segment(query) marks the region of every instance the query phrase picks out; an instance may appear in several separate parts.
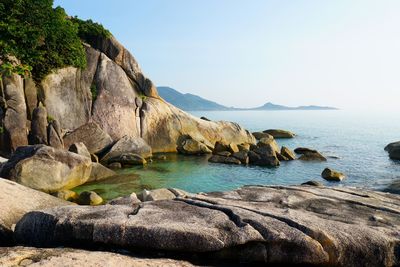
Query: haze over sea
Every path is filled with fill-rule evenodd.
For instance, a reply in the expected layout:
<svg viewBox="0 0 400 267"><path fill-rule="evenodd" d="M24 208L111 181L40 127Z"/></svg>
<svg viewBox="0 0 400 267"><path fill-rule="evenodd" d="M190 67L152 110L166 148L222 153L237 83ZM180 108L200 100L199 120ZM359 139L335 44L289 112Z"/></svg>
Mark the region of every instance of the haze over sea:
<svg viewBox="0 0 400 267"><path fill-rule="evenodd" d="M384 148L388 143L398 140L397 134L400 130L400 118L396 113L362 112L339 110L334 111L197 111L191 113L197 117L204 116L213 120L224 120L236 122L253 132L274 128L290 130L298 135L292 139L277 139L279 145L283 145L292 149L302 146L316 149L329 158L327 162L305 162L301 161L281 162L281 166L277 168L270 168L254 166L247 167L209 163L206 156L202 157L195 156L191 157L167 154L168 161L161 161L157 160L145 167L135 167L121 171L122 176L95 184L83 185L78 191L89 189L96 190L107 199L128 194L133 191L138 192L145 188L150 189L166 187L174 187L193 192L225 191L249 184L272 185L283 185L300 184L309 180L316 180L327 185L344 186L353 186L363 188L383 189L400 177L400 162L390 160ZM324 167L329 167L345 173L347 177L342 183L334 183L323 180L320 175Z"/></svg>

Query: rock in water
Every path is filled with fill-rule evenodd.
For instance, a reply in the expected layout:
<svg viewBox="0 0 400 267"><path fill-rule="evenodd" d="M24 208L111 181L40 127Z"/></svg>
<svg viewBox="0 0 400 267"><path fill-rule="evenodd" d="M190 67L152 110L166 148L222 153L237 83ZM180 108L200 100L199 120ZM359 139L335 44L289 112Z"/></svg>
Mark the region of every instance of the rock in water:
<svg viewBox="0 0 400 267"><path fill-rule="evenodd" d="M289 265L346 266L395 266L399 264L398 244L400 244L400 198L394 195L357 189L346 188L291 186L247 186L234 191L203 194L170 200L144 202L139 205L128 206L120 205L109 205L94 207L61 207L28 213L17 224L15 234L17 241L24 245L49 246L79 245L83 244L110 247L115 246L133 251L140 249L150 252L159 250L175 252L179 255L201 255L198 259L212 257L216 263L237 262Z"/></svg>
<svg viewBox="0 0 400 267"><path fill-rule="evenodd" d="M280 152L279 147L275 140L270 138L263 138L257 143L257 147L261 147L266 146L270 147L276 152Z"/></svg>
<svg viewBox="0 0 400 267"><path fill-rule="evenodd" d="M295 137L295 134L291 132L286 130L276 129L268 129L270 130L266 130L262 132L267 133L271 135L275 138L291 138Z"/></svg>
<svg viewBox="0 0 400 267"><path fill-rule="evenodd" d="M83 205L88 205L95 206L99 205L103 203L103 199L95 192L91 191L85 191L81 193L80 193L78 198L77 200L78 204Z"/></svg>
<svg viewBox="0 0 400 267"><path fill-rule="evenodd" d="M110 159L113 158L118 157L124 154L130 154L128 153L136 154L144 158L148 158L152 156L152 150L151 148L142 138L138 137L133 137L125 136L119 140L113 145L111 149L101 160L101 162L106 162Z"/></svg>
<svg viewBox="0 0 400 267"><path fill-rule="evenodd" d="M329 168L325 168L321 174L322 178L329 181L342 181L345 177L345 175L343 173L333 170Z"/></svg>
<svg viewBox="0 0 400 267"><path fill-rule="evenodd" d="M248 152L244 151L241 151L234 153L232 156L237 159L241 161L242 164L248 164L249 162Z"/></svg>
<svg viewBox="0 0 400 267"><path fill-rule="evenodd" d="M388 151L389 155L390 158L396 160L400 160L400 141L398 142L391 143L385 147L385 150Z"/></svg>
<svg viewBox="0 0 400 267"><path fill-rule="evenodd" d="M199 141L195 140L189 136L184 136L178 140L178 144L177 149L179 153L189 155L199 155L212 153L212 151L207 146L207 145Z"/></svg>
<svg viewBox="0 0 400 267"><path fill-rule="evenodd" d="M229 157L217 155L213 155L207 160L210 162L215 163L232 164L240 165L241 163L242 162L238 159L234 157Z"/></svg>
<svg viewBox="0 0 400 267"><path fill-rule="evenodd" d="M278 160L276 152L276 148L274 144L268 144L262 143L262 145L254 150L252 151L254 152L258 155L258 159L256 156L252 155L249 154L250 159L250 163L261 166L274 167L279 166L280 164L279 160Z"/></svg>
<svg viewBox="0 0 400 267"><path fill-rule="evenodd" d="M273 136L267 133L261 132L253 132L252 135L258 140L262 139L263 138L273 138Z"/></svg>
<svg viewBox="0 0 400 267"><path fill-rule="evenodd" d="M313 149L301 147L297 148L293 151L298 154L313 153L317 153L318 151Z"/></svg>
<svg viewBox="0 0 400 267"><path fill-rule="evenodd" d="M92 167L91 159L69 152L62 150L58 150L48 146L42 145L19 147L7 163L1 168L1 176L15 181L28 187L46 192L55 192L64 189L70 189L84 183L89 179Z"/></svg>
<svg viewBox="0 0 400 267"><path fill-rule="evenodd" d="M92 169L91 171L89 180L87 182L99 181L104 180L117 174L115 172L111 170L99 163L92 163Z"/></svg>
<svg viewBox="0 0 400 267"><path fill-rule="evenodd" d="M107 148L113 144L113 140L111 138L106 132L102 130L98 124L92 122L84 125L78 128L72 132L64 136L64 142L66 147L70 147L73 143L83 142L91 154L95 154L103 152Z"/></svg>
<svg viewBox="0 0 400 267"><path fill-rule="evenodd" d="M305 182L300 185L316 186L322 186L324 185L320 182L312 180Z"/></svg>
<svg viewBox="0 0 400 267"><path fill-rule="evenodd" d="M299 160L306 161L327 161L327 160L323 155L318 152L307 152L305 153L299 157Z"/></svg>
<svg viewBox="0 0 400 267"><path fill-rule="evenodd" d="M39 191L33 190L29 188L11 181L0 178L0 207L1 205L0 214L0 246L10 245L13 241L12 234L12 225L17 223L22 217L26 213L31 211L43 209L60 206L71 205L72 203L64 201L52 196ZM2 257L0 256L0 262Z"/></svg>
<svg viewBox="0 0 400 267"><path fill-rule="evenodd" d="M387 145L384 149L385 151L390 152L392 149L400 147L400 141L396 142L394 142Z"/></svg>
<svg viewBox="0 0 400 267"><path fill-rule="evenodd" d="M288 148L284 146L282 146L280 154L284 156L285 157L290 160L294 160L296 159L296 155Z"/></svg>

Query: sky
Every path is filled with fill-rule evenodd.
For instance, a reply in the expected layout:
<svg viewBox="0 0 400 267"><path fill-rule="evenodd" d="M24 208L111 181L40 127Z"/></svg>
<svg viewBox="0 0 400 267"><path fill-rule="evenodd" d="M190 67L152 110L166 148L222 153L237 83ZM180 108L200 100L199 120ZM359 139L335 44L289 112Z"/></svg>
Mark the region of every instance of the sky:
<svg viewBox="0 0 400 267"><path fill-rule="evenodd" d="M113 0L56 0L55 5L63 6L69 15L76 15L83 19L91 19L104 25L137 59L144 73L158 86L169 86L182 92L196 94L227 106L244 107L260 106L267 102L291 106L312 105L334 106L343 109L400 111L400 0L247 0Z"/></svg>

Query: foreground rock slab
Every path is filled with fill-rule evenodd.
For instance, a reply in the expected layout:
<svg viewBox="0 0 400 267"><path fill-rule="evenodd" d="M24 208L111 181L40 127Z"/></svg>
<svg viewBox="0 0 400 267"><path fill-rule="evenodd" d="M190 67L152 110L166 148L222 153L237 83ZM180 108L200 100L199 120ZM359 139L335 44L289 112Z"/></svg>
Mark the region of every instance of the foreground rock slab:
<svg viewBox="0 0 400 267"><path fill-rule="evenodd" d="M137 249L170 251L186 253L190 255L196 253L225 261L236 261L283 264L305 264L341 266L391 266L400 264L400 197L395 195L349 188L335 188L308 186L279 187L248 186L234 191L193 195L189 197L177 197L171 200L154 201L131 205L110 205L94 207L62 207L29 213L16 225L15 236L21 244L39 246L56 246L60 245L79 246L83 244L104 244L133 250Z"/></svg>
<svg viewBox="0 0 400 267"><path fill-rule="evenodd" d="M179 267L184 267L195 266L188 262L161 258L141 258L101 251L90 251L66 248L52 248L48 249L24 247L7 247L3 248L0 248L0 266L39 266L43 267L66 266L104 267L115 266L126 267L130 266L141 267L156 266Z"/></svg>
<svg viewBox="0 0 400 267"><path fill-rule="evenodd" d="M20 220L24 214L31 211L60 206L71 205L73 204L44 193L23 186L11 181L0 178L0 246L6 245L12 243L12 226Z"/></svg>

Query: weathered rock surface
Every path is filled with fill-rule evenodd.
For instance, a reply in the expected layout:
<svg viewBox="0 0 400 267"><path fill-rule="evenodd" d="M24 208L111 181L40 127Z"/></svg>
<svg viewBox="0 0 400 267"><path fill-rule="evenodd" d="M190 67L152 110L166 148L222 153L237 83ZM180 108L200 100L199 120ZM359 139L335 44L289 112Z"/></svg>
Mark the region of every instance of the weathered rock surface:
<svg viewBox="0 0 400 267"><path fill-rule="evenodd" d="M118 157L124 154L136 154L144 158L148 158L152 156L152 149L142 138L138 137L136 137L124 136L113 145L111 149L101 160L101 162L106 162L110 159Z"/></svg>
<svg viewBox="0 0 400 267"><path fill-rule="evenodd" d="M275 138L291 138L295 137L295 134L291 132L286 130L276 129L268 129L270 130L266 130L262 132L267 133L271 135Z"/></svg>
<svg viewBox="0 0 400 267"><path fill-rule="evenodd" d="M56 120L54 120L50 122L47 129L48 137L48 145L57 149L64 149L64 145L62 136L61 129L59 122Z"/></svg>
<svg viewBox="0 0 400 267"><path fill-rule="evenodd" d="M1 169L1 176L15 181L28 187L46 192L55 192L64 189L69 189L85 183L89 179L91 171L92 165L91 159L79 155L74 153L62 150L58 150L48 146L42 145L36 145L34 146L19 147L7 163L4 164Z"/></svg>
<svg viewBox="0 0 400 267"><path fill-rule="evenodd" d="M127 267L131 266L138 267L161 266L172 267L184 267L195 266L186 261L182 261L162 258L151 258L137 257L115 253L100 251L91 251L66 248L46 248L16 247L5 247L0 249L0 265L5 267L18 266L29 266L34 267L38 266L45 267L77 266L94 267L105 267L116 266Z"/></svg>
<svg viewBox="0 0 400 267"><path fill-rule="evenodd" d="M83 156L87 158L91 158L91 155L87 148L83 142L73 143L69 148L69 151L76 154Z"/></svg>
<svg viewBox="0 0 400 267"><path fill-rule="evenodd" d="M176 199L176 195L171 190L164 188L159 188L161 189L150 190L152 191L146 190L144 190L140 193L137 196L139 200L144 202L149 201L172 200L171 199Z"/></svg>
<svg viewBox="0 0 400 267"><path fill-rule="evenodd" d="M284 146L282 146L280 154L285 157L289 160L295 160L296 158L296 156L293 151L292 151L288 148Z"/></svg>
<svg viewBox="0 0 400 267"><path fill-rule="evenodd" d="M141 202L135 193L131 193L129 196L121 197L119 197L115 199L113 199L107 202L107 204L112 205L130 205L137 204Z"/></svg>
<svg viewBox="0 0 400 267"><path fill-rule="evenodd" d="M29 188L11 181L0 178L0 246L8 245L13 242L12 235L12 225L17 223L25 213L35 210L43 209L60 206L70 205L72 204L47 194Z"/></svg>
<svg viewBox="0 0 400 267"><path fill-rule="evenodd" d="M64 141L65 147L69 147L73 144L79 142L83 142L91 154L96 154L101 152L105 149L113 144L113 140L106 132L101 129L99 125L93 122L90 122L78 128L72 132L64 136Z"/></svg>
<svg viewBox="0 0 400 267"><path fill-rule="evenodd" d="M182 136L182 137L178 139L178 142L177 151L182 154L191 155L199 155L212 153L211 149L205 144L199 141L195 140L189 136Z"/></svg>
<svg viewBox="0 0 400 267"><path fill-rule="evenodd" d="M325 168L321 174L321 177L325 179L325 180L332 181L342 181L345 177L345 175L343 173L333 170L329 168Z"/></svg>
<svg viewBox="0 0 400 267"><path fill-rule="evenodd" d="M398 142L391 143L385 147L385 151L387 151L389 153L389 157L392 159L396 160L400 160L400 141Z"/></svg>
<svg viewBox="0 0 400 267"><path fill-rule="evenodd" d="M152 148L154 153L159 152L177 152L177 140L184 135L190 135L193 139L203 143L210 147L214 147L214 144L218 141L229 144L255 143L255 138L247 131L237 124L223 121L218 122L201 120L161 100L153 98L147 98L144 102L141 111L141 121L142 137Z"/></svg>
<svg viewBox="0 0 400 267"><path fill-rule="evenodd" d="M30 143L35 144L48 144L48 137L47 128L48 124L47 117L47 111L45 107L41 106L39 106L33 110L32 117L31 129L30 138Z"/></svg>
<svg viewBox="0 0 400 267"><path fill-rule="evenodd" d="M31 120L33 111L37 106L38 104L38 100L37 89L36 85L34 81L31 77L26 77L24 80L24 93L25 95L28 119Z"/></svg>
<svg viewBox="0 0 400 267"><path fill-rule="evenodd" d="M94 163L93 161L92 165L92 169L90 175L90 176L87 182L99 181L104 180L117 174L115 172L99 163Z"/></svg>
<svg viewBox="0 0 400 267"><path fill-rule="evenodd" d="M17 240L26 245L45 246L91 244L107 244L132 249L160 250L185 252L191 255L201 252L203 256L212 255L214 259L221 259L235 261L239 260L254 263L295 264L341 266L394 266L400 263L399 247L400 243L400 197L395 195L349 188L337 188L302 186L283 187L279 186L262 187L258 186L248 186L231 192L213 193L162 201L146 202L134 206L112 205L93 207L61 207L26 214L18 223L15 231Z"/></svg>
<svg viewBox="0 0 400 267"><path fill-rule="evenodd" d="M10 75L12 76L4 76L2 81L4 89L5 105L4 128L8 134L8 139L9 145L11 152L15 151L18 146L23 146L28 144L28 140L27 135L28 135L27 122L26 107L23 84L23 81L21 77L15 74Z"/></svg>

